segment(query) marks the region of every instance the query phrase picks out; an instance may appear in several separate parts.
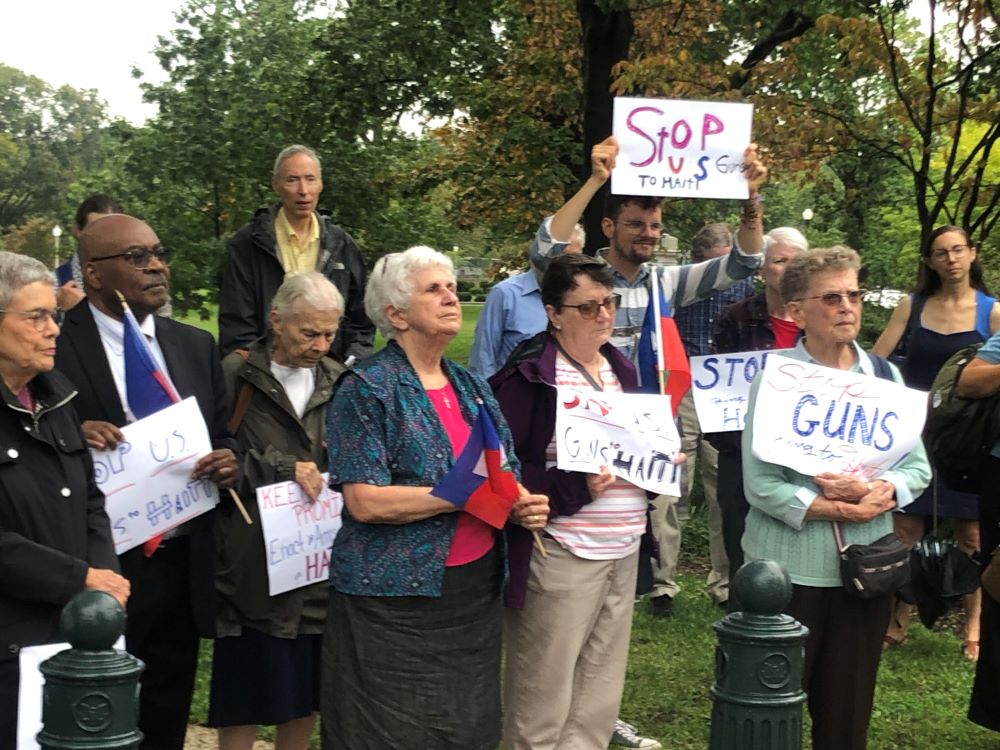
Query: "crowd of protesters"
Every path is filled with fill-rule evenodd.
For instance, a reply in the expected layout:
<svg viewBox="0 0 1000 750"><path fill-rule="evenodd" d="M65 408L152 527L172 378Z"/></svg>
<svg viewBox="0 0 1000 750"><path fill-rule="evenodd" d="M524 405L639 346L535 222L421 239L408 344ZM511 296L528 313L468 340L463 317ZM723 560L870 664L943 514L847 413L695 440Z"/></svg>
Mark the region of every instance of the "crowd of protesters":
<svg viewBox="0 0 1000 750"><path fill-rule="evenodd" d="M660 198L608 194L600 227L608 246L586 256L580 219L588 204L603 193L617 157L618 143L612 137L594 146L587 183L539 227L529 252L530 269L493 286L476 327L469 370L444 356L464 320L450 258L422 245L386 255L368 273L355 240L317 208L323 185L320 158L304 145L282 149L272 171L277 203L261 210L229 241L220 290L219 341L169 316L170 253L150 227L106 195L90 196L76 214L77 251L57 276L25 257L0 252L0 747L16 746L20 649L58 641L58 612L85 588L105 591L127 610L126 648L144 660L138 719L143 749L181 750L190 711L200 638L214 638L209 717L223 750L251 750L259 725L275 725L277 750L308 748L318 717L325 750L405 747L546 749L662 748L620 716L634 604L645 592L653 615L672 617L683 511L680 497L652 494L615 475L560 470L556 460L556 386L592 393L631 393L641 386L634 362L653 283L675 314L688 355L785 349L791 358L927 389L949 354L970 343L985 343L960 384L971 398L1000 391L1000 307L986 290L976 249L962 228L941 227L921 251L918 281L868 355L855 341L861 322L860 256L848 247L815 249L792 227L765 229L758 189L768 174L752 144L743 157L748 190L736 231L711 223L692 240L694 263L667 266L654 258L664 231ZM933 516L949 517L964 551L993 550L1000 526L988 494L953 489L946 466L931 467L921 444L873 482L842 474L807 476L757 458L751 450L757 378L744 433L703 433L691 398L678 405L685 499L699 459L711 517L712 559L708 593L723 608L739 609L727 582L745 560L774 559L786 566L793 586L786 611L809 627L804 673L814 748L864 749L881 651L905 641L909 605L887 596L862 602L844 594L831 529L864 543L894 530L908 544L917 544ZM123 443L121 428L158 410L138 397L126 358L132 315L165 394L196 399L213 447L192 465L191 479L211 481L237 498L118 556L89 453ZM330 487L343 494L342 525L329 552L329 580L271 596L256 489L293 481L311 503ZM509 480L509 505L496 525L439 493L482 421L490 425ZM967 597L964 654L978 663L970 719L1000 732L1000 605L978 592ZM986 482L1000 478L1000 444L983 468ZM901 352L902 373L882 358ZM373 354L376 329L388 343Z"/></svg>

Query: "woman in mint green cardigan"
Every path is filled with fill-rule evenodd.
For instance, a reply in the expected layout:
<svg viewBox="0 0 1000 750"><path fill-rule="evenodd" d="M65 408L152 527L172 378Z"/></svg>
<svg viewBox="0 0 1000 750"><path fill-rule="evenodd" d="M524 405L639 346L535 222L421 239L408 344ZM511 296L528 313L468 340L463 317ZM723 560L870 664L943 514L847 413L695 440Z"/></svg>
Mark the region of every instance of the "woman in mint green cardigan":
<svg viewBox="0 0 1000 750"><path fill-rule="evenodd" d="M831 521L839 521L846 543L868 543L892 531L891 511L909 504L927 485L932 474L922 445L872 482L845 475L806 476L788 468L762 461L753 455L753 418L760 377L751 388L743 445L743 477L750 509L742 544L747 559L775 559L786 566L793 585L793 596L785 611L808 627L803 680L811 716L813 750L864 750L883 636L889 619L891 594L865 601L848 595L841 586L837 549ZM837 247L806 252L790 262L780 285L789 316L805 333L788 357L866 375L891 372L895 382L902 382L898 371L883 360L877 363L854 342L861 325L861 296L858 285L859 255L851 248Z"/></svg>

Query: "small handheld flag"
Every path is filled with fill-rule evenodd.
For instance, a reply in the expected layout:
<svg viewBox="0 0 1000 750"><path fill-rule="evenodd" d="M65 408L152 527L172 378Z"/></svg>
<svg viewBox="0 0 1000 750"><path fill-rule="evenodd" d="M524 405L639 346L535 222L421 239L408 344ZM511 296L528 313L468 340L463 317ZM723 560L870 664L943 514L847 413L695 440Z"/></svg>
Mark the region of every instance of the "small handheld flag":
<svg viewBox="0 0 1000 750"><path fill-rule="evenodd" d="M676 416L681 400L691 386L690 365L669 305L664 296L657 274L654 269L651 273L650 303L647 307L636 351L636 365L641 391L651 393L662 393L670 396L672 413Z"/></svg>
<svg viewBox="0 0 1000 750"><path fill-rule="evenodd" d="M165 373L155 360L146 339L133 313L120 292L116 292L123 310L123 357L124 361L126 398L129 408L136 419L142 419L180 400L179 396ZM162 540L162 535L156 535L143 543L143 550L146 557L150 557L158 547Z"/></svg>
<svg viewBox="0 0 1000 750"><path fill-rule="evenodd" d="M494 425L483 403L479 401L477 416L470 430L469 438L453 466L441 481L431 489L431 494L453 504L497 529L503 527L512 508L520 494L516 479L509 466Z"/></svg>

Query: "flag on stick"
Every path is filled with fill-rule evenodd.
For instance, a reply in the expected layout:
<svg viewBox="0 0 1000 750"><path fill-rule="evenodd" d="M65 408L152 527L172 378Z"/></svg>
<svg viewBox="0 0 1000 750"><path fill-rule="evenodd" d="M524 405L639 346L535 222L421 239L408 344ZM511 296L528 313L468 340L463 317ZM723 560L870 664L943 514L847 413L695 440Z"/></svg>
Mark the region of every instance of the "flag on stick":
<svg viewBox="0 0 1000 750"><path fill-rule="evenodd" d="M503 527L513 506L520 494L516 479L509 467L503 447L500 443L495 427L483 403L479 401L477 416L471 428L469 438L453 466L441 481L431 489L431 494L453 504L497 529Z"/></svg>
<svg viewBox="0 0 1000 750"><path fill-rule="evenodd" d="M671 408L675 417L681 400L691 386L690 365L669 305L664 296L657 271L651 269L650 297L637 346L636 359L640 388L643 392L667 394L671 399Z"/></svg>
<svg viewBox="0 0 1000 750"><path fill-rule="evenodd" d="M167 375L154 358L146 337L141 330L137 320L122 295L118 292L118 297L123 310L123 354L125 375L126 397L129 408L136 419L142 419L181 400L170 381ZM148 557L154 553L162 540L162 535L156 535L143 543L144 554Z"/></svg>

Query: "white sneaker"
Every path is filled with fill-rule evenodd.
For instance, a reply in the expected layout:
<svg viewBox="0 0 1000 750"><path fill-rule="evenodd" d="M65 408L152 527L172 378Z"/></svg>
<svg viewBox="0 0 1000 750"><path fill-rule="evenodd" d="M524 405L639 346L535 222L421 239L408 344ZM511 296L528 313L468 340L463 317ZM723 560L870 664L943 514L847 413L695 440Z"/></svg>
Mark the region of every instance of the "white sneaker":
<svg viewBox="0 0 1000 750"><path fill-rule="evenodd" d="M646 750L662 750L662 746L660 742L651 738L642 737L638 735L636 727L618 718L611 740L610 745L615 747L642 748Z"/></svg>

